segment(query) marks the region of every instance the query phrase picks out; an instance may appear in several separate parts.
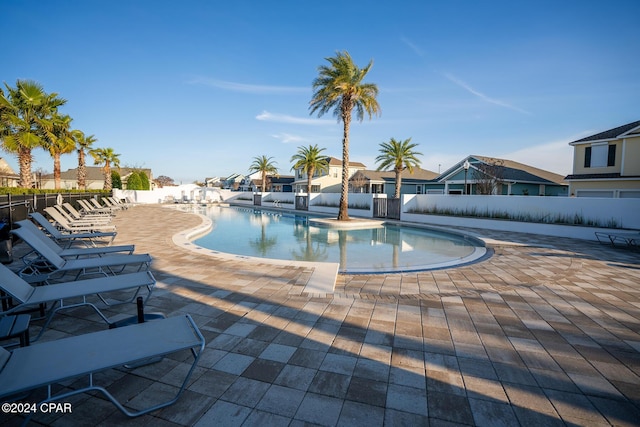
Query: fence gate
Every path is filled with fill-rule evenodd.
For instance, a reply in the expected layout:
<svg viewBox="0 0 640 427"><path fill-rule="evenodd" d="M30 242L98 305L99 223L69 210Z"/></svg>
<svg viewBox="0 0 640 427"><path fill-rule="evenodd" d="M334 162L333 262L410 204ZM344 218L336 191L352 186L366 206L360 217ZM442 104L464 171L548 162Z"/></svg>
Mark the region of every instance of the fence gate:
<svg viewBox="0 0 640 427"><path fill-rule="evenodd" d="M299 195L295 196L295 209L297 210L301 210L308 211L308 196L297 196Z"/></svg>
<svg viewBox="0 0 640 427"><path fill-rule="evenodd" d="M373 201L373 217L376 218L386 218L387 216L387 198L374 198Z"/></svg>
<svg viewBox="0 0 640 427"><path fill-rule="evenodd" d="M396 220L400 220L401 207L401 199L399 198L393 198L391 199L387 199L387 218L396 219Z"/></svg>

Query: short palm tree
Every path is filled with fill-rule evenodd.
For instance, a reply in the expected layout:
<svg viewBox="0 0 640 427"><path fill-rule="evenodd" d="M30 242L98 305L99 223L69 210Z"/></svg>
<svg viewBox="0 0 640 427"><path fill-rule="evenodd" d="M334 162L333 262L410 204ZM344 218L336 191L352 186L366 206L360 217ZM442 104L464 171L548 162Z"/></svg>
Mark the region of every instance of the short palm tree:
<svg viewBox="0 0 640 427"><path fill-rule="evenodd" d="M57 189L61 188L61 168L60 159L61 155L73 152L75 148L75 134L80 131L70 129L72 120L70 116L66 115L60 115L56 114L50 119L44 120L43 131L43 146L48 150L54 161L53 171L55 187Z"/></svg>
<svg viewBox="0 0 640 427"><path fill-rule="evenodd" d="M393 138L388 142L384 142L380 144L380 154L376 157L375 162L379 164L377 171L393 169L395 173L395 187L394 198L400 198L401 182L401 178L403 170L407 170L412 174L414 168L420 166L420 160L416 157L423 154L412 150L419 145L410 143L411 138L403 141L398 141Z"/></svg>
<svg viewBox="0 0 640 427"><path fill-rule="evenodd" d="M5 83L7 94L1 94L2 115L0 117L0 135L3 147L6 151L17 155L20 169L20 187L30 188L32 183L31 167L32 163L32 150L43 146L44 121L53 117L57 112L57 108L65 104L66 100L61 98L55 93L47 94L41 85L33 81L27 80L18 80L15 87L10 87Z"/></svg>
<svg viewBox="0 0 640 427"><path fill-rule="evenodd" d="M261 187L264 194L266 187L267 174L278 175L278 170L272 157L268 157L264 155L255 157L253 162L249 169L249 173L257 172L261 172L262 183Z"/></svg>
<svg viewBox="0 0 640 427"><path fill-rule="evenodd" d="M102 169L104 177L104 184L103 189L106 191L112 191L111 166L118 168L120 167L119 158L120 155L115 153L112 148L99 148L88 151L94 159L94 165L102 165Z"/></svg>
<svg viewBox="0 0 640 427"><path fill-rule="evenodd" d="M329 164L326 156L321 155L321 152L325 150L324 148L320 148L316 145L309 145L307 148L302 146L298 148L298 152L291 157L290 162L295 162L292 167L292 169L300 169L307 174L307 197L310 197L312 184L312 179L315 172L329 172Z"/></svg>
<svg viewBox="0 0 640 427"><path fill-rule="evenodd" d="M332 110L335 117L343 122L342 161L342 176L341 193L338 220L349 220L348 209L349 159L349 136L353 109L359 122L363 120L365 112L369 117L380 114L380 108L376 98L379 90L375 84L364 83L363 80L373 65L373 60L363 69L356 66L348 52L337 52L335 57L326 58L330 65L318 66L319 75L312 83L314 93L310 105L311 114L317 112L319 117Z"/></svg>
<svg viewBox="0 0 640 427"><path fill-rule="evenodd" d="M77 175L78 185L79 189L86 190L86 179L87 173L85 156L87 152L92 150L93 143L97 142L97 138L93 135L85 136L83 132L78 132L80 133L75 134L76 149L78 153L78 168Z"/></svg>

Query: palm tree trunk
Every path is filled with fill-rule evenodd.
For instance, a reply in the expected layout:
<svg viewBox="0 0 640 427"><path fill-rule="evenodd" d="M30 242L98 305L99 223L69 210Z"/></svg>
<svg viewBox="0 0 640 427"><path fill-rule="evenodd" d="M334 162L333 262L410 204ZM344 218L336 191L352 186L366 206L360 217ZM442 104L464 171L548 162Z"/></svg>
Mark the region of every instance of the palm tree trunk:
<svg viewBox="0 0 640 427"><path fill-rule="evenodd" d="M400 197L401 187L401 178L402 170L396 168L395 172L396 178L395 190L394 194L394 198L398 199Z"/></svg>
<svg viewBox="0 0 640 427"><path fill-rule="evenodd" d="M78 151L78 187L82 190L86 190L86 173L85 158L85 154L82 149Z"/></svg>
<svg viewBox="0 0 640 427"><path fill-rule="evenodd" d="M348 213L348 192L349 170L349 134L351 117L350 113L344 113L343 116L344 127L343 134L343 147L342 184L341 195L338 215L337 219L340 221L346 221L350 219Z"/></svg>
<svg viewBox="0 0 640 427"><path fill-rule="evenodd" d="M307 180L307 210L310 204L310 197L312 185L311 182L313 174L313 169L312 169L308 171Z"/></svg>
<svg viewBox="0 0 640 427"><path fill-rule="evenodd" d="M61 185L61 174L60 155L61 154L57 153L54 156L54 177L55 189L60 189Z"/></svg>
<svg viewBox="0 0 640 427"><path fill-rule="evenodd" d="M105 191L111 191L112 189L112 183L111 174L110 163L108 160L105 164L104 169L104 176L105 180L104 187L103 187Z"/></svg>
<svg viewBox="0 0 640 427"><path fill-rule="evenodd" d="M31 150L27 148L20 148L18 155L19 159L20 179L20 187L25 188L31 188L32 184L31 173L31 169L32 159Z"/></svg>

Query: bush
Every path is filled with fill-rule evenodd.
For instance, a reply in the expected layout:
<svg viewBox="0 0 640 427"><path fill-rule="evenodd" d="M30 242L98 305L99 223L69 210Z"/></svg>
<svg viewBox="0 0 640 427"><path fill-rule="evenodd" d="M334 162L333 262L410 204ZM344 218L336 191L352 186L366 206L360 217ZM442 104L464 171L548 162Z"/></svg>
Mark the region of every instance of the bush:
<svg viewBox="0 0 640 427"><path fill-rule="evenodd" d="M140 177L141 182L142 186L142 190L150 190L150 183L149 179L146 174L142 171L139 171L138 174Z"/></svg>
<svg viewBox="0 0 640 427"><path fill-rule="evenodd" d="M111 172L112 188L122 189L122 182L121 177L118 171L112 170Z"/></svg>
<svg viewBox="0 0 640 427"><path fill-rule="evenodd" d="M129 176L129 177L127 181L127 190L142 190L142 182L138 173L134 172Z"/></svg>

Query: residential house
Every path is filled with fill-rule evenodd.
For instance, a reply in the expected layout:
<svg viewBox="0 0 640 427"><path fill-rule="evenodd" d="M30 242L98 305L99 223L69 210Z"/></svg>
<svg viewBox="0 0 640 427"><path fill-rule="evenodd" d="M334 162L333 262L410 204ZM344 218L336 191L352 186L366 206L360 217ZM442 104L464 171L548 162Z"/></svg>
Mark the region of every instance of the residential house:
<svg viewBox="0 0 640 427"><path fill-rule="evenodd" d="M275 192L293 192L293 183L296 177L287 175L288 176L275 176L269 177L270 185L270 191Z"/></svg>
<svg viewBox="0 0 640 427"><path fill-rule="evenodd" d="M570 194L577 197L635 198L640 198L640 120L602 132L568 143L574 148L573 165L572 173L565 178L569 183Z"/></svg>
<svg viewBox="0 0 640 427"><path fill-rule="evenodd" d="M238 190L241 183L244 180L245 176L241 174L236 173L231 175L224 179L222 187L225 189L234 190Z"/></svg>
<svg viewBox="0 0 640 427"><path fill-rule="evenodd" d="M394 196L395 190L396 175L394 171L359 170L349 179L350 192L357 193L366 193L385 194L390 197ZM401 194L422 194L424 190L424 185L438 177L438 173L416 167L411 174L405 169L401 176L401 186L400 190Z"/></svg>
<svg viewBox="0 0 640 427"><path fill-rule="evenodd" d="M205 182L204 180L205 185L204 186L208 188L217 187L221 186L222 185L222 181L220 177L212 177L208 178L205 178Z"/></svg>
<svg viewBox="0 0 640 427"><path fill-rule="evenodd" d="M329 171L315 171L311 184L311 193L318 193L323 192L332 193L337 193L341 192L342 174L342 161L333 157L328 157ZM295 170L295 180L293 183L295 193L306 193L307 189L307 173L300 168ZM349 162L349 177L351 178L356 172L367 169L365 165L359 162Z"/></svg>
<svg viewBox="0 0 640 427"><path fill-rule="evenodd" d="M432 181L424 184L424 194L485 194L508 195L562 196L568 196L568 186L564 181L564 176L510 160L476 155L466 157Z"/></svg>
<svg viewBox="0 0 640 427"><path fill-rule="evenodd" d="M20 177L12 168L7 162L4 158L0 158L0 187L17 187Z"/></svg>
<svg viewBox="0 0 640 427"><path fill-rule="evenodd" d="M104 188L104 175L101 167L97 166L86 166L86 189L91 190L100 190ZM60 189L67 190L79 188L77 179L78 169L74 168L61 172ZM112 168L112 171L117 171L120 175L123 189L126 189L126 184L128 179L132 172L142 170L148 177L153 190L153 177L151 169L144 168L140 169L122 167L124 168ZM36 181L38 188L49 189L55 189L55 182L53 174L44 174L37 177Z"/></svg>

